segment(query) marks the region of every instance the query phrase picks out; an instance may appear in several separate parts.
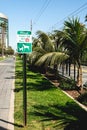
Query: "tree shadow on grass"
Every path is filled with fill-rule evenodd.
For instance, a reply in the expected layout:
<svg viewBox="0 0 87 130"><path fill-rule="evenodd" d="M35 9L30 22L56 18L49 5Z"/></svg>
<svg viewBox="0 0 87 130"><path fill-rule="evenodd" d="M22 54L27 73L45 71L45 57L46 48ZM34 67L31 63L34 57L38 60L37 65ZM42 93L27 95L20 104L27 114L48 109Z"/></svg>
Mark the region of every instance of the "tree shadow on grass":
<svg viewBox="0 0 87 130"><path fill-rule="evenodd" d="M52 124L53 123L51 122L51 124L49 124L49 126L53 126L52 127L59 130L60 126L61 128L64 127L63 130L87 130L87 112L85 111L76 104L77 103L71 102L67 102L66 105L63 106L58 104L54 105L45 106L41 105L33 106L35 111L29 114L36 116L42 117L43 118L39 121L43 122L44 121L54 121L56 122Z"/></svg>
<svg viewBox="0 0 87 130"><path fill-rule="evenodd" d="M40 77L40 73L39 76L38 75L36 76L36 75L29 75L30 80L28 79L27 83L26 82L27 90L32 90L32 91L45 91L45 90L51 90L52 89L53 90L53 89L57 89L47 79L43 78ZM19 86L19 87L14 89L14 92L18 92L20 91L23 90L23 83L20 83L20 82L16 82L16 86ZM32 81L34 79L36 79L34 80L35 82ZM32 80L31 80L32 79Z"/></svg>
<svg viewBox="0 0 87 130"><path fill-rule="evenodd" d="M27 84L27 92L29 90L36 91L40 91L51 90L56 89L53 85L45 81L44 83L44 81L40 82L41 81L38 82L37 80L37 83L31 83ZM19 92L23 90L23 86L22 88L23 84L19 84L20 85L16 85L20 87L14 89L14 92Z"/></svg>
<svg viewBox="0 0 87 130"><path fill-rule="evenodd" d="M22 79L23 77L23 72L22 71L18 72L20 71L16 71L15 76L16 74L15 78L18 79Z"/></svg>
<svg viewBox="0 0 87 130"><path fill-rule="evenodd" d="M23 125L22 125L15 123L11 122L1 119L0 120L0 121L6 123L6 124L10 124L17 127L23 128ZM0 127L0 130L8 130L2 127Z"/></svg>
<svg viewBox="0 0 87 130"><path fill-rule="evenodd" d="M39 80L37 78L37 81L35 83L31 82L27 84L27 90L40 91L51 90L52 88L52 90L56 88L49 82L49 81L45 79Z"/></svg>

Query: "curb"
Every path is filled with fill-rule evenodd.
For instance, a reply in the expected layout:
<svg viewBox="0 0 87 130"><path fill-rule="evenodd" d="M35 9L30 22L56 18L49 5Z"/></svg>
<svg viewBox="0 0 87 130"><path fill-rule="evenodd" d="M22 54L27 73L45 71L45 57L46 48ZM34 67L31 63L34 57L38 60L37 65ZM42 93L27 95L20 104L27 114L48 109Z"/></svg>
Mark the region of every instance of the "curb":
<svg viewBox="0 0 87 130"><path fill-rule="evenodd" d="M72 99L82 108L87 112L87 107L86 107L82 104L76 100L66 92L64 90L63 93L64 93Z"/></svg>

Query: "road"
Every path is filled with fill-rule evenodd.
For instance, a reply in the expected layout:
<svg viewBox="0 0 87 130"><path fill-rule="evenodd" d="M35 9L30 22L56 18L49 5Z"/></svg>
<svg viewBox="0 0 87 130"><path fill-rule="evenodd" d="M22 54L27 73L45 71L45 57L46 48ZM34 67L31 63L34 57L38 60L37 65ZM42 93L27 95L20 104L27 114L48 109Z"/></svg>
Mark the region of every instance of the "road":
<svg viewBox="0 0 87 130"><path fill-rule="evenodd" d="M83 85L86 81L87 83L87 66L83 66L82 64L82 79ZM71 76L73 80L74 77L74 68L72 64L71 66L71 71L70 78ZM62 69L60 67L59 71L61 75L62 73ZM69 77L66 73L64 70L64 76ZM76 81L77 79L77 71L76 72ZM75 69L77 70L77 68Z"/></svg>
<svg viewBox="0 0 87 130"><path fill-rule="evenodd" d="M9 58L3 61L0 61L0 130L14 130L14 124L13 126L14 120L14 94L13 90L14 88L15 72L15 62L13 58Z"/></svg>

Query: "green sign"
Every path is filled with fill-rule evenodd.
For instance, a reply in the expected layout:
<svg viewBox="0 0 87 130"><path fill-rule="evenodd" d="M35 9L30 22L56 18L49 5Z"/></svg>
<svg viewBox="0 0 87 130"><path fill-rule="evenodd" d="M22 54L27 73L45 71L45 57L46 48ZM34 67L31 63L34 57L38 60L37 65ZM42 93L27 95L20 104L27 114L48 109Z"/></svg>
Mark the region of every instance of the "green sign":
<svg viewBox="0 0 87 130"><path fill-rule="evenodd" d="M24 54L27 53L31 53L32 51L32 36L30 31L18 31L17 34L17 52L20 53Z"/></svg>
<svg viewBox="0 0 87 130"><path fill-rule="evenodd" d="M18 31L17 34L22 35L31 35L31 31Z"/></svg>
<svg viewBox="0 0 87 130"><path fill-rule="evenodd" d="M20 53L31 53L32 51L32 43L17 43L17 52Z"/></svg>

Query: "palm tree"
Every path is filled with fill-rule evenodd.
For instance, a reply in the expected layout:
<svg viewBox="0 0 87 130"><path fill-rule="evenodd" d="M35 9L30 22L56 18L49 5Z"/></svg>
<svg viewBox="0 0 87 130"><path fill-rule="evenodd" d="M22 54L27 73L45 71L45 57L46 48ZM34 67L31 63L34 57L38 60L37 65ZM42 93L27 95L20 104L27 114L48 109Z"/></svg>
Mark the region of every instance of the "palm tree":
<svg viewBox="0 0 87 130"><path fill-rule="evenodd" d="M56 48L54 40L49 37L51 36L49 36L45 33L41 31L38 31L37 34L38 35L37 46L33 48L33 53L31 54L33 58L35 58L34 60L35 62L35 65L39 66L44 65L46 68L46 70L48 66L55 67L57 68L57 65L62 62L68 58L68 55L63 52L59 52L57 46ZM36 62L35 59L36 59L37 59ZM36 58L37 57L38 55L38 58Z"/></svg>
<svg viewBox="0 0 87 130"><path fill-rule="evenodd" d="M52 34L51 33L51 38L52 36L55 42L55 50L56 48L58 52L62 52L67 53L67 50L65 50L64 46L62 46L64 34L64 32L59 30L54 30ZM68 74L68 64L67 64L69 59L67 60L65 60L67 61L61 64L62 69L61 67L62 71L62 75L64 75L64 71L65 67L63 66L66 66L66 74ZM60 72L60 68L59 66L59 70Z"/></svg>
<svg viewBox="0 0 87 130"><path fill-rule="evenodd" d="M87 22L87 14L85 17L85 22Z"/></svg>
<svg viewBox="0 0 87 130"><path fill-rule="evenodd" d="M81 65L82 55L83 55L85 50L87 47L87 31L84 25L80 23L79 19L77 18L73 19L75 18L70 19L69 17L68 21L65 21L64 26L65 24L64 31L65 37L63 45L65 45L65 46L69 52L70 58L71 60L72 58L73 63L74 63L76 64L78 69L77 80L77 86L80 87L82 86L82 69Z"/></svg>
<svg viewBox="0 0 87 130"><path fill-rule="evenodd" d="M47 53L48 50L49 52L50 47L49 49L50 46L46 44L49 44L50 42L49 38L47 41L47 35L46 34L41 32L42 31L38 31L36 32L37 38L33 38L33 51L30 55L29 53L29 60L30 66L34 67L35 65L35 67L39 65L37 65L35 64L41 56ZM47 68L46 65L43 65L45 69ZM44 45L44 43L45 43L45 44ZM47 46L47 47L46 48L46 46ZM40 69L40 66L39 67Z"/></svg>

